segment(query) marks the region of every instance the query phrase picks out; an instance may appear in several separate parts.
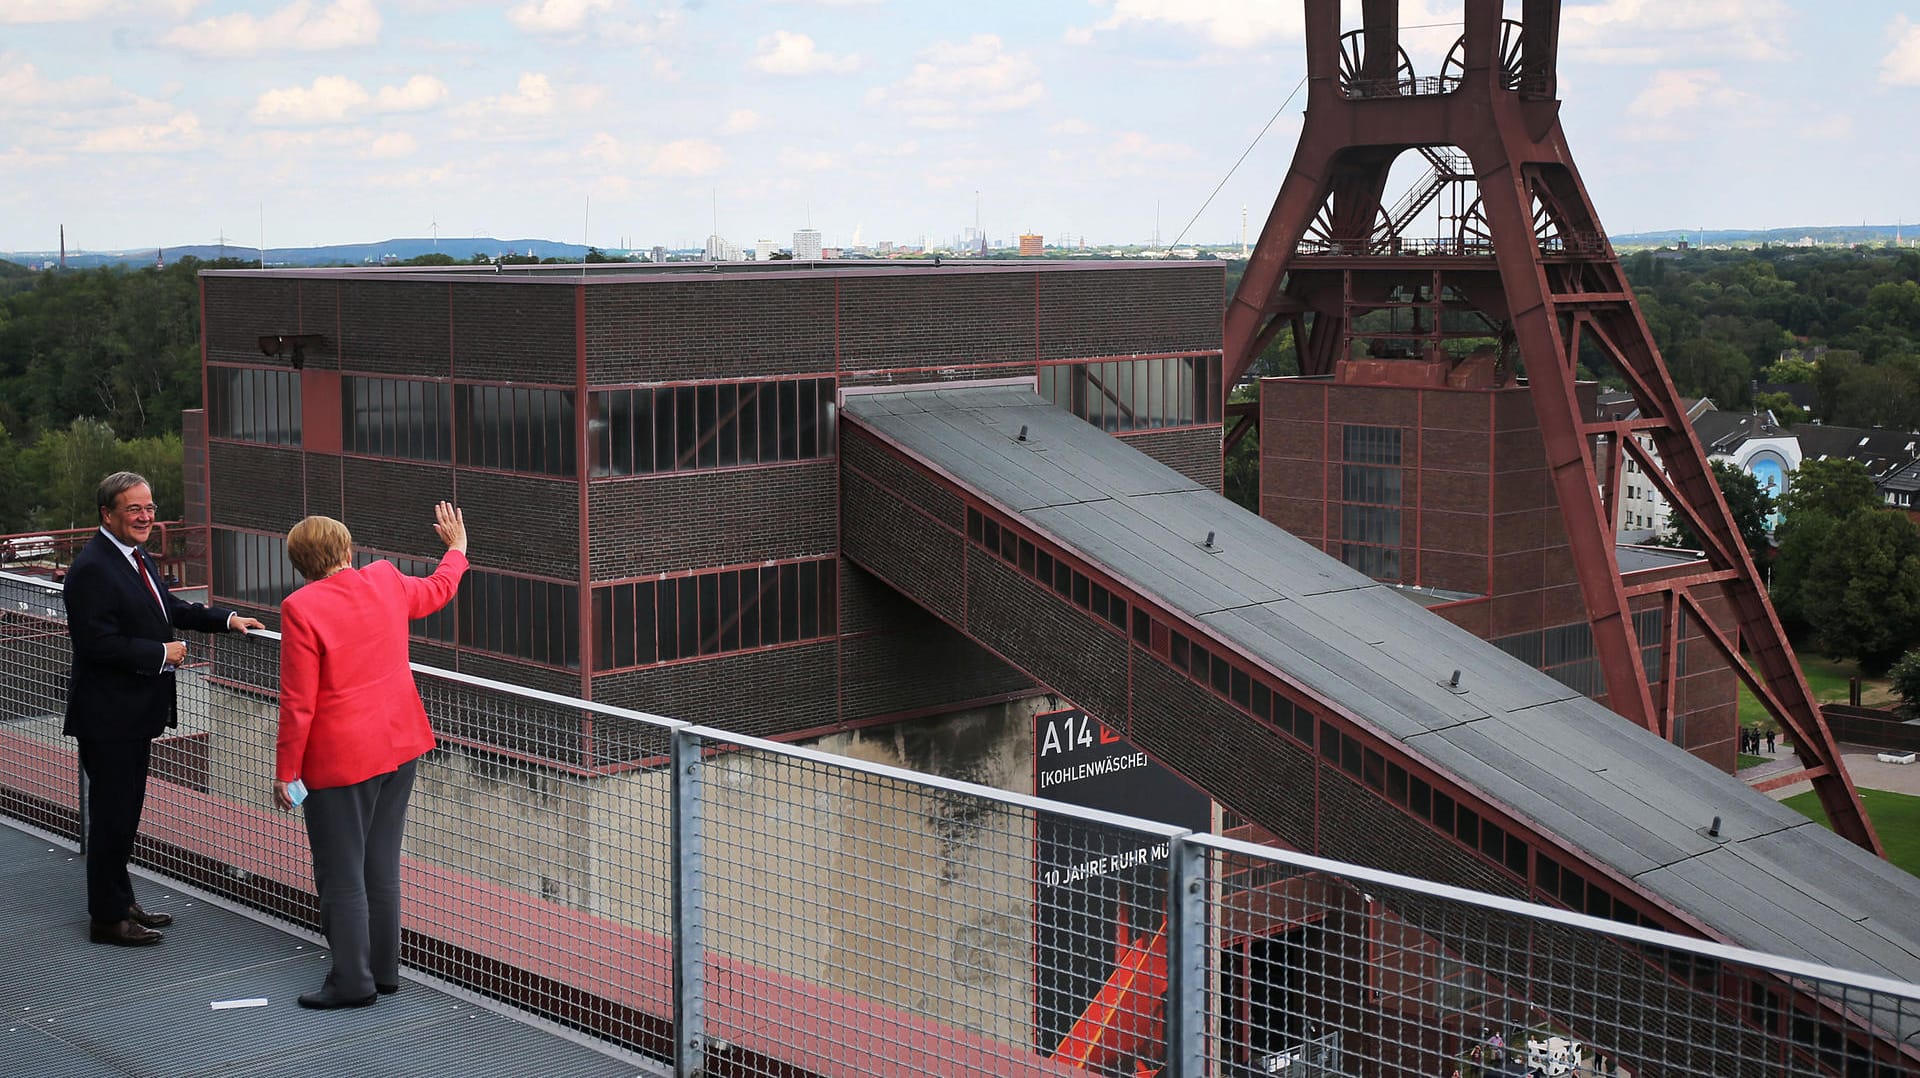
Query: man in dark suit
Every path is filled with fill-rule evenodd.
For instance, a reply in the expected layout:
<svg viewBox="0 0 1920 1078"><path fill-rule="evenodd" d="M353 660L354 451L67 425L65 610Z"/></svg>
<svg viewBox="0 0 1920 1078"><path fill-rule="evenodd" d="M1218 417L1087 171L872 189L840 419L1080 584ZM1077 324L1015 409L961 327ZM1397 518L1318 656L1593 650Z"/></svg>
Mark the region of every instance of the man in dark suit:
<svg viewBox="0 0 1920 1078"><path fill-rule="evenodd" d="M64 733L78 738L80 762L90 782L86 868L92 942L137 947L160 942L171 915L144 911L135 900L127 868L137 833L146 790L152 740L176 723L174 671L187 657L186 641L174 639L173 629L246 632L263 624L256 619L179 600L164 587L157 567L141 546L152 532L157 511L148 482L136 473L118 472L103 479L96 491L102 529L75 558L64 579L65 603L73 656Z"/></svg>

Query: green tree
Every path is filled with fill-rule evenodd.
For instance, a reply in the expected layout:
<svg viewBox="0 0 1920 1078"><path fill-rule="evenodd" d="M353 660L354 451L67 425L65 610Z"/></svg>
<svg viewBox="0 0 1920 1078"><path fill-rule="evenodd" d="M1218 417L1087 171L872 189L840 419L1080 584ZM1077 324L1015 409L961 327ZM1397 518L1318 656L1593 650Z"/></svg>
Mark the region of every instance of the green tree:
<svg viewBox="0 0 1920 1078"><path fill-rule="evenodd" d="M1920 527L1902 513L1886 511L1859 511L1836 523L1825 549L1812 560L1800 599L1808 623L1831 656L1856 659L1868 675L1882 674L1920 635Z"/></svg>
<svg viewBox="0 0 1920 1078"><path fill-rule="evenodd" d="M0 426L0 534L9 534L24 531L30 526L26 513L25 484L18 468L17 450L10 434L4 426Z"/></svg>
<svg viewBox="0 0 1920 1078"><path fill-rule="evenodd" d="M1916 718L1920 718L1920 646L1909 651L1890 668L1889 675L1894 693L1902 700L1904 712Z"/></svg>
<svg viewBox="0 0 1920 1078"><path fill-rule="evenodd" d="M1259 433L1257 428L1245 435L1224 457L1222 494L1250 512L1259 513L1259 486L1260 470ZM1252 383L1235 388L1228 399L1233 403L1251 402L1257 399L1257 386ZM1237 420L1230 416L1222 430L1223 435L1234 427Z"/></svg>
<svg viewBox="0 0 1920 1078"><path fill-rule="evenodd" d="M1770 411L1783 427L1790 428L1805 421L1807 417L1807 412L1794 403L1791 396L1786 392L1756 393L1753 404L1757 407Z"/></svg>
<svg viewBox="0 0 1920 1078"><path fill-rule="evenodd" d="M171 433L156 437L139 439L121 443L118 448L116 470L130 470L147 477L158 509L157 518L163 521L180 519L183 515L184 495L183 443L180 434Z"/></svg>
<svg viewBox="0 0 1920 1078"><path fill-rule="evenodd" d="M1774 508L1774 501L1755 477L1730 464L1717 460L1709 463L1713 476L1727 502L1735 524L1753 557L1758 561L1765 557L1771 546L1767 525ZM1676 512L1671 518L1673 530L1664 538L1665 545L1692 550L1703 549L1699 539L1682 514Z"/></svg>
<svg viewBox="0 0 1920 1078"><path fill-rule="evenodd" d="M1832 515L1818 510L1804 509L1787 515L1776 531L1777 549L1767 571L1769 594L1777 614L1790 633L1797 633L1810 627L1802 599L1813 564L1829 549L1838 520Z"/></svg>
<svg viewBox="0 0 1920 1078"><path fill-rule="evenodd" d="M1702 336L1691 339L1666 353L1667 364L1676 386L1683 395L1712 398L1721 407L1731 407L1746 400L1752 369L1748 356L1739 349L1721 340Z"/></svg>
<svg viewBox="0 0 1920 1078"><path fill-rule="evenodd" d="M24 456L23 471L38 481L43 500L32 511L33 527L52 529L84 528L100 523L94 496L100 479L121 468L122 448L108 425L95 419L75 419L66 429L47 432Z"/></svg>
<svg viewBox="0 0 1920 1078"><path fill-rule="evenodd" d="M1817 369L1816 365L1804 359L1798 353L1782 358L1765 368L1762 378L1766 382L1778 384L1813 384Z"/></svg>
<svg viewBox="0 0 1920 1078"><path fill-rule="evenodd" d="M1862 463L1850 459L1804 460L1789 478L1788 491L1780 498L1780 510L1788 523L1803 513L1817 512L1836 520L1842 519L1859 510L1877 508L1881 502L1873 480Z"/></svg>

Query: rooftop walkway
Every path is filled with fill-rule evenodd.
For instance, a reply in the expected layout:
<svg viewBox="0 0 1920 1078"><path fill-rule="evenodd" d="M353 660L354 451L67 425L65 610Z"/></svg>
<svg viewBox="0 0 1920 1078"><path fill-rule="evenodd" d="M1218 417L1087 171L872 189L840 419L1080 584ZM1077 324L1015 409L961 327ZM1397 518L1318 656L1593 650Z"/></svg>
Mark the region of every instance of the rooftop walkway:
<svg viewBox="0 0 1920 1078"><path fill-rule="evenodd" d="M159 947L128 949L91 945L86 938L84 859L63 843L0 823L0 1005L0 1074L85 1078L134 1075L161 1078L350 1075L366 1078L413 1075L512 1076L563 1074L584 1078L662 1073L648 1064L621 1058L464 997L444 992L403 972L402 990L363 1010L319 1012L299 1008L294 997L319 986L329 966L325 949L304 935L286 931L147 877L136 882L143 906L179 918ZM215 1010L214 1001L266 999L266 1006Z"/></svg>

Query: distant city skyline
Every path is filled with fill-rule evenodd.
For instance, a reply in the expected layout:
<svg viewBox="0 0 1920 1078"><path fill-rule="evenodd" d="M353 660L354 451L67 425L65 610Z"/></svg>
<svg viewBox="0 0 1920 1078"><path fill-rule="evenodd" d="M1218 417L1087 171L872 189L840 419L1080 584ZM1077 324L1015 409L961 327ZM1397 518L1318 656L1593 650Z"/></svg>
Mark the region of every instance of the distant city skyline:
<svg viewBox="0 0 1920 1078"><path fill-rule="evenodd" d="M1257 236L1292 156L1304 98L1298 0L1093 0L1089 3L928 5L898 0L764 0L723 5L610 0L526 0L493 6L464 0L9 0L0 4L0 250L52 251L63 223L71 251L199 245L294 247L424 236L536 237L605 248L790 245L797 230L818 229L824 246L947 244L974 228L1005 242L1029 232L1101 246L1148 243L1226 245ZM1908 136L1920 97L1920 10L1886 0L1821 8L1806 0L1567 2L1561 19L1563 123L1609 232L1912 223L1920 218L1920 145ZM1435 73L1460 24L1460 3L1411 0L1400 13L1415 70ZM1201 206L1270 119L1272 125L1204 211Z"/></svg>

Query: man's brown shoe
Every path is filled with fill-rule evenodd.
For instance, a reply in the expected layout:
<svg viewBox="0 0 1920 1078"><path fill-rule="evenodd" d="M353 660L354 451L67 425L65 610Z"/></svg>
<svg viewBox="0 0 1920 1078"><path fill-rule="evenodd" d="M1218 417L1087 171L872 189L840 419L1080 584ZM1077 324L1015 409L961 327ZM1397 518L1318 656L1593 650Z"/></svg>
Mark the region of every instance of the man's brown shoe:
<svg viewBox="0 0 1920 1078"><path fill-rule="evenodd" d="M160 943L165 938L163 933L147 928L128 918L115 922L93 922L90 926L90 939L93 943L129 947L146 946Z"/></svg>
<svg viewBox="0 0 1920 1078"><path fill-rule="evenodd" d="M141 908L138 904L134 904L129 907L127 915L128 919L146 928L153 929L165 928L174 922L174 918L171 914L163 913L150 913Z"/></svg>

